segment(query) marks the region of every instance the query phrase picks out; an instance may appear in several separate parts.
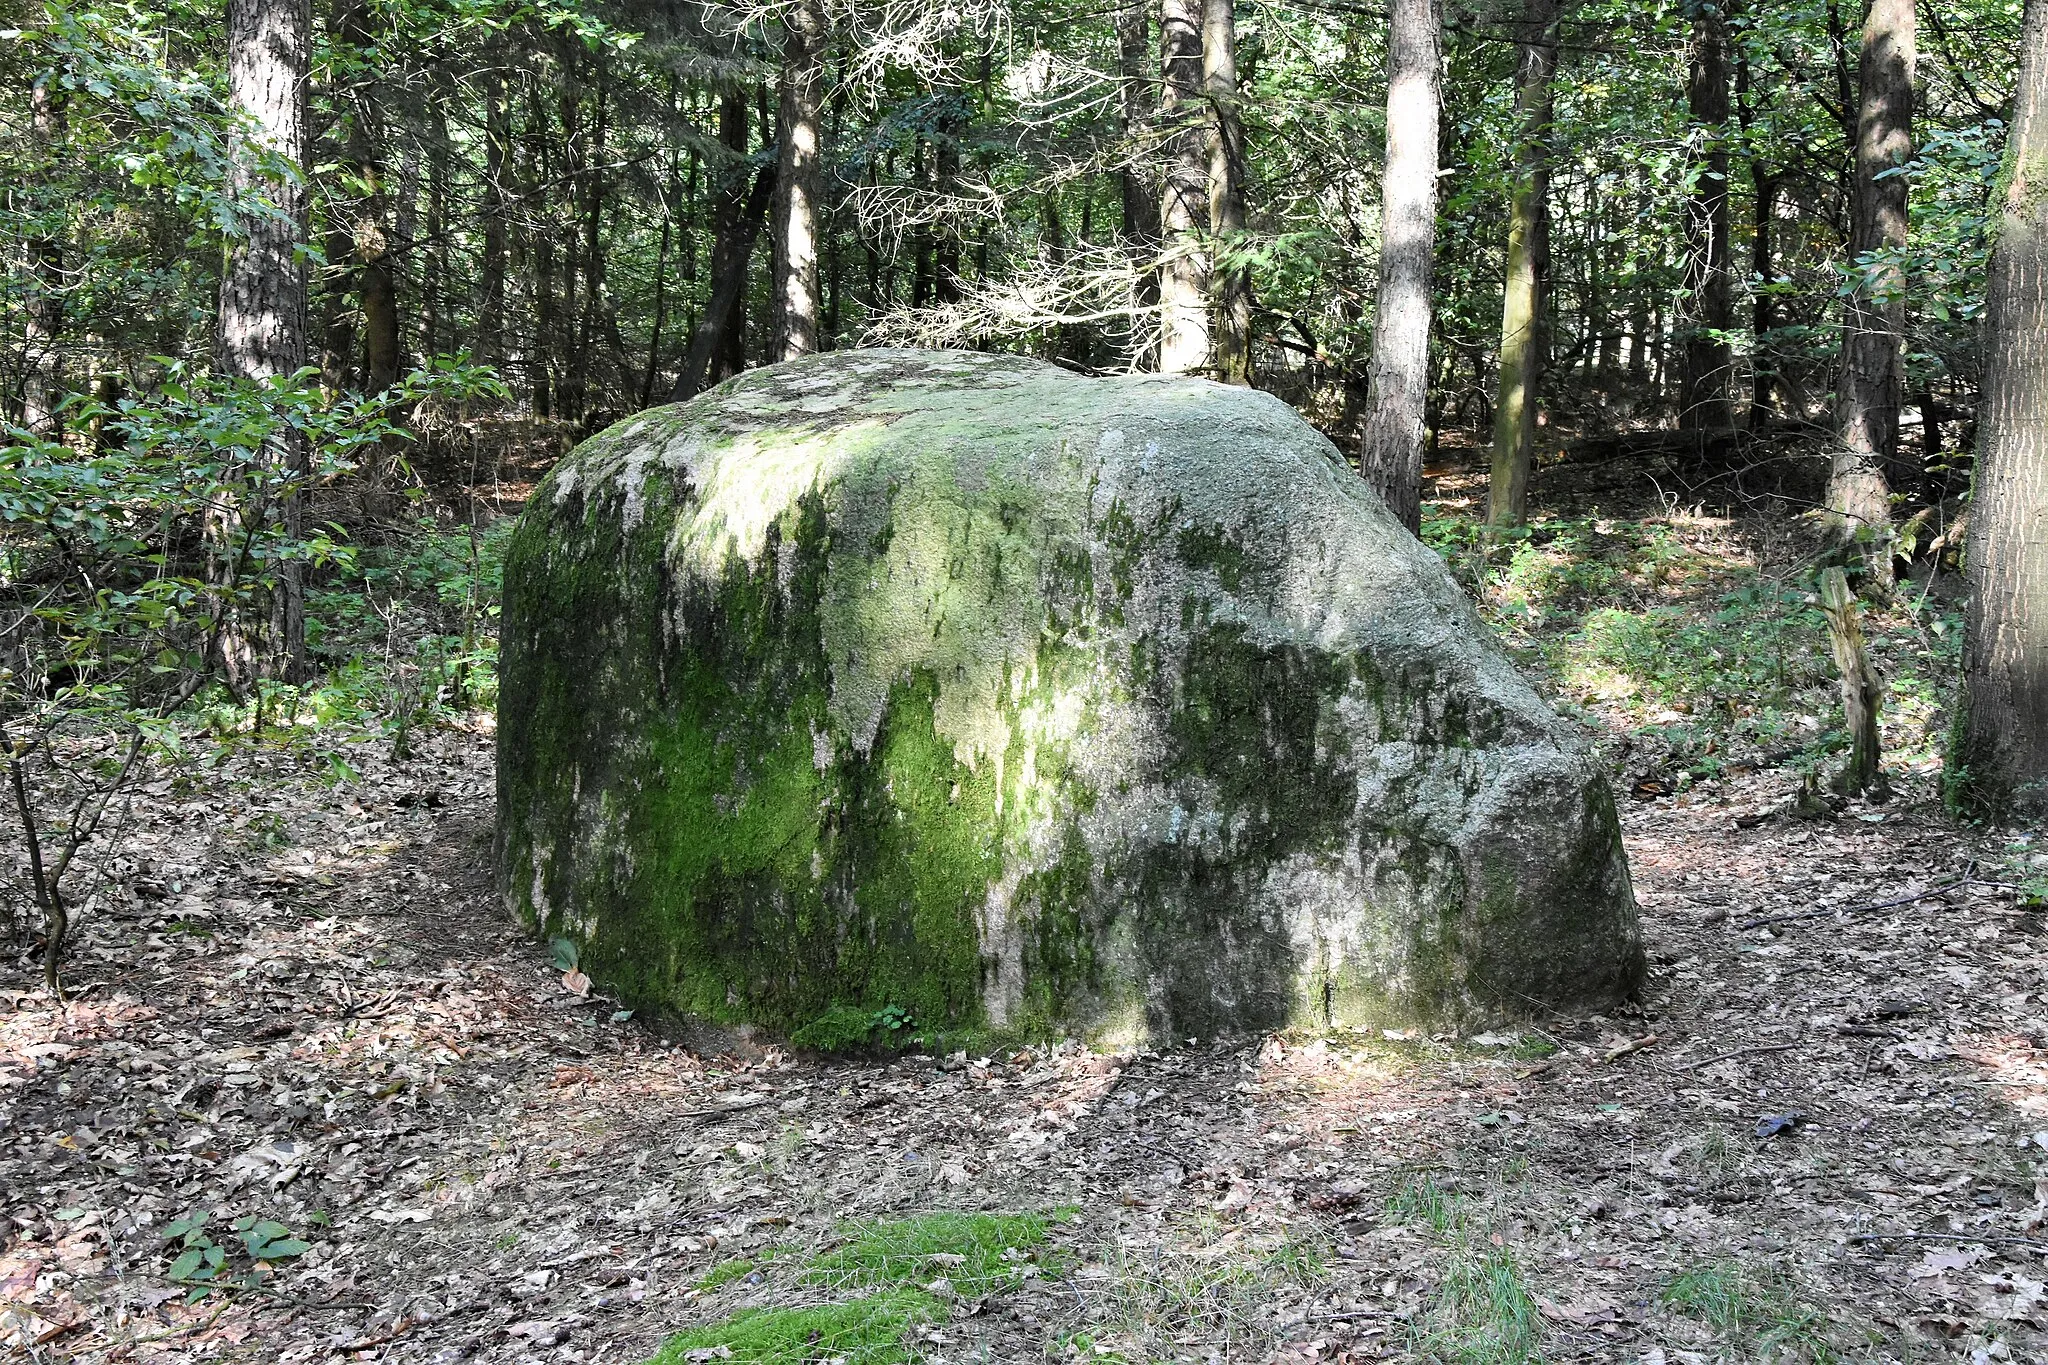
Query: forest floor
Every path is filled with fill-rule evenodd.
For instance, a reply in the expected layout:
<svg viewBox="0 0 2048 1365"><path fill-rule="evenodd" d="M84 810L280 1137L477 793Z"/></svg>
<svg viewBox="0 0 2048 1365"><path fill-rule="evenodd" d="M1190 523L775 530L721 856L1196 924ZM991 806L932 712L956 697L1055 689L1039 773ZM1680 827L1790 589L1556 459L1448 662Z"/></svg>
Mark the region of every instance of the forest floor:
<svg viewBox="0 0 2048 1365"><path fill-rule="evenodd" d="M1952 823L1906 736L1890 803L1801 801L1803 772L1754 743L1679 734L1686 713L1565 677L1586 660L1546 657L1616 763L1627 844L1654 970L1639 1009L1464 1039L1389 1034L1280 1037L1103 1056L1070 1044L1007 1055L821 1061L772 1050L702 1056L619 1012L505 918L489 886L493 736L484 720L445 724L398 762L383 739L335 740L354 775L334 786L303 744L244 746L217 770L156 774L135 794L122 864L83 919L59 1006L22 961L0 968L0 1344L26 1360L642 1362L683 1329L666 1360L883 1360L900 1339L915 1360L1368 1361L2048 1360L2048 923L2013 879L2048 860L2007 838ZM1630 560L1620 589L1663 596L1712 635L1716 564L1759 554L1740 528L1675 513L1666 572ZM221 1287L188 1303L213 1247Z"/></svg>

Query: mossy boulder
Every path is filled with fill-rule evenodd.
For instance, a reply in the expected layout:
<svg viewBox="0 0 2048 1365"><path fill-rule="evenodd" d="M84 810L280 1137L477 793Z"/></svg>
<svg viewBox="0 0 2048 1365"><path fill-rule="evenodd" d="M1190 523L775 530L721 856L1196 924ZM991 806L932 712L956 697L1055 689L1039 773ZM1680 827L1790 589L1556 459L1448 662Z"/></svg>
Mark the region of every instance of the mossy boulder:
<svg viewBox="0 0 2048 1365"><path fill-rule="evenodd" d="M686 404L639 414L578 447L536 490L513 536L505 569L499 729L499 867L510 906L532 927L579 943L583 970L631 1003L831 1044L879 1023L964 1035L1069 1030L1097 1038L1208 1035L1295 1025L1465 1025L1538 1011L1610 1005L1635 990L1643 968L1638 924L1609 788L1576 738L1514 671L1436 557L1407 533L1321 436L1274 397L1182 377L1081 378L1033 360L967 353L856 350L752 371Z"/></svg>

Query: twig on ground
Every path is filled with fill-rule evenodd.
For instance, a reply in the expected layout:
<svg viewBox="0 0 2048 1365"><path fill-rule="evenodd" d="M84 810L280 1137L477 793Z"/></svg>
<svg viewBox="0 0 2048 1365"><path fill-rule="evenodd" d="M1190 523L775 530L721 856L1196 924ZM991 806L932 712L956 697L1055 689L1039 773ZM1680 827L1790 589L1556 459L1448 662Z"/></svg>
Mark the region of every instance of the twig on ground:
<svg viewBox="0 0 2048 1365"><path fill-rule="evenodd" d="M1626 1042L1608 1050L1600 1059L1603 1064L1613 1062L1660 1043L1660 1035L1653 1033Z"/></svg>
<svg viewBox="0 0 2048 1365"><path fill-rule="evenodd" d="M668 1114L666 1118L677 1119L689 1119L713 1117L742 1112L764 1106L773 1102L771 1098L763 1098L727 1105L679 1111Z"/></svg>
<svg viewBox="0 0 2048 1365"><path fill-rule="evenodd" d="M1696 1062L1681 1064L1667 1069L1676 1072L1685 1072L1701 1070L1720 1062L1751 1055L1789 1051L1803 1045L1797 1042L1780 1044L1754 1046L1737 1049Z"/></svg>
<svg viewBox="0 0 2048 1365"><path fill-rule="evenodd" d="M1741 931L1839 914L1851 914L1899 907L1972 885L1974 863L1961 876L1926 888L1917 893L1883 901L1855 905L1823 907L1796 913L1758 917L1741 923L1736 928Z"/></svg>
<svg viewBox="0 0 2048 1365"><path fill-rule="evenodd" d="M1888 1232L1856 1235L1849 1238L1850 1244L1862 1244L1881 1241L1908 1240L1941 1241L1959 1243L1983 1243L1989 1245L2011 1245L2029 1247L2048 1252L2048 1240L1998 1235L1976 1235L1956 1233L1907 1232Z"/></svg>

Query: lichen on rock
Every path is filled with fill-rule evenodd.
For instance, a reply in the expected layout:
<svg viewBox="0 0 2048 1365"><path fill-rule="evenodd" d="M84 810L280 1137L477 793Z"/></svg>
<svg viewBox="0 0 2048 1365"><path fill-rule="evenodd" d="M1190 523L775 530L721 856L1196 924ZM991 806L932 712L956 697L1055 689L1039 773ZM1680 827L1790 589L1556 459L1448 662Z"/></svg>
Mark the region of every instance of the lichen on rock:
<svg viewBox="0 0 2048 1365"><path fill-rule="evenodd" d="M1541 1010L1613 1004L1640 981L1640 937L1609 790L1574 736L1514 672L1444 570L1298 416L1271 396L1179 377L1080 378L1030 359L974 354L855 350L749 372L684 405L645 412L582 444L535 491L507 556L501 661L498 854L506 897L527 923L579 941L585 971L634 1004L805 1035L869 1017L950 1033L1069 1030L1100 1038L1206 1035L1302 1024L1468 1024Z"/></svg>

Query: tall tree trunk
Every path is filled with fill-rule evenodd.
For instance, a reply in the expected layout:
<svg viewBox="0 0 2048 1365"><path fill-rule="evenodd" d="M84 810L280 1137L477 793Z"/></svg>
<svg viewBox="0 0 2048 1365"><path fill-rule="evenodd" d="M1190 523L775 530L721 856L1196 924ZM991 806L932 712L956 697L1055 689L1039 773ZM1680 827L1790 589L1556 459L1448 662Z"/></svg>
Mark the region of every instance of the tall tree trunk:
<svg viewBox="0 0 2048 1365"><path fill-rule="evenodd" d="M1492 460L1487 519L1494 526L1520 525L1526 519L1526 499L1532 464L1537 410L1543 381L1547 343L1545 287L1548 268L1548 194L1554 71L1557 57L1558 0L1526 0L1518 38L1517 108L1521 123L1514 188L1511 201L1501 333L1498 394L1494 415Z"/></svg>
<svg viewBox="0 0 2048 1365"><path fill-rule="evenodd" d="M1207 138L1209 225L1217 261L1213 269L1214 351L1215 377L1226 383L1245 385L1252 382L1250 275L1245 265L1224 260L1225 254L1242 245L1239 239L1245 227L1246 144L1238 91L1234 0L1203 0L1203 86L1210 116Z"/></svg>
<svg viewBox="0 0 2048 1365"><path fill-rule="evenodd" d="M1904 275L1897 258L1908 242L1908 179L1895 171L1910 159L1916 20L1914 0L1870 0L1860 44L1850 255L1858 277L1847 299L1837 406L1837 441L1826 494L1830 524L1837 541L1863 545L1870 576L1882 586L1893 580L1888 469L1897 456L1899 415L1903 395Z"/></svg>
<svg viewBox="0 0 2048 1365"><path fill-rule="evenodd" d="M934 146L934 186L936 197L943 201L954 199L958 192L961 165L960 140L965 124L958 96L948 98L936 122ZM957 227L950 221L939 226L934 243L934 299L940 304L954 303L960 298L961 240Z"/></svg>
<svg viewBox="0 0 2048 1365"><path fill-rule="evenodd" d="M1774 288L1774 236L1778 180L1761 155L1758 133L1753 129L1750 104L1751 70L1746 56L1738 46L1736 53L1736 109L1745 145L1754 199L1751 268L1753 278L1751 368L1751 394L1747 424L1753 432L1767 428L1773 409L1775 359L1771 353L1773 333L1777 325Z"/></svg>
<svg viewBox="0 0 2048 1365"><path fill-rule="evenodd" d="M1135 271L1130 310L1134 319L1146 318L1158 302L1158 276L1152 265L1158 250L1160 193L1146 134L1158 112L1157 90L1150 74L1151 32L1151 0L1122 0L1116 12L1121 97L1120 116L1124 163L1119 173L1122 229L1126 244L1141 267ZM1156 329L1145 324L1133 328L1132 363L1141 369L1156 360Z"/></svg>
<svg viewBox="0 0 2048 1365"><path fill-rule="evenodd" d="M555 416L556 364L560 354L558 320L561 306L557 286L556 235L545 216L547 192L554 179L554 162L547 110L537 82L529 85L528 154L529 178L524 191L533 203L528 215L538 220L529 232L534 279L534 334L527 358L533 416L544 419Z"/></svg>
<svg viewBox="0 0 2048 1365"><path fill-rule="evenodd" d="M39 436L54 440L63 433L59 411L64 385L61 345L64 315L62 242L55 233L39 233L25 242L33 285L26 312L25 355L22 425ZM31 123L36 147L54 159L66 137L65 96L52 79L37 80L31 91Z"/></svg>
<svg viewBox="0 0 2048 1365"><path fill-rule="evenodd" d="M1161 0L1161 121L1165 134L1166 159L1160 216L1164 245L1159 274L1161 316L1159 369L1167 374L1206 370L1211 362L1208 302L1209 261L1203 230L1207 217L1208 174L1202 84L1201 0Z"/></svg>
<svg viewBox="0 0 2048 1365"><path fill-rule="evenodd" d="M429 357L457 350L456 329L448 315L447 298L450 258L448 217L451 161L447 117L439 102L430 116L427 152L427 201L425 250L419 253L421 281L420 292L422 315L422 352Z"/></svg>
<svg viewBox="0 0 2048 1365"><path fill-rule="evenodd" d="M375 394L395 385L399 367L400 329L381 117L382 95L372 80L349 91L347 153L363 196L353 224L352 247L357 266L356 281L364 339L364 389ZM368 29L368 11L362 3L351 3L344 8L337 22L339 41L367 57L375 43Z"/></svg>
<svg viewBox="0 0 2048 1365"><path fill-rule="evenodd" d="M1360 469L1410 531L1419 530L1421 479L1425 438L1439 134L1441 117L1440 22L1435 0L1392 0L1387 51L1386 157L1382 181L1382 237L1370 380L1370 404L1362 423Z"/></svg>
<svg viewBox="0 0 2048 1365"><path fill-rule="evenodd" d="M596 356L605 305L605 240L603 229L606 196L604 174L609 113L608 60L601 50L596 57L590 150L585 162L586 172L580 225L582 237L580 253L584 280L582 310L576 322L570 368L580 417L588 416L592 408L588 397L590 368Z"/></svg>
<svg viewBox="0 0 2048 1365"><path fill-rule="evenodd" d="M476 356L483 364L496 365L503 360L508 246L505 187L509 145L509 117L501 72L492 64L483 75L485 138L481 206L482 248L476 336Z"/></svg>
<svg viewBox="0 0 2048 1365"><path fill-rule="evenodd" d="M1688 0L1692 27L1689 55L1688 112L1698 149L1684 206L1686 265L1683 289L1682 356L1678 418L1680 430L1708 433L1727 430L1731 421L1729 395L1733 356L1727 338L1733 315L1726 133L1730 110L1730 69L1726 23L1722 6L1712 0Z"/></svg>
<svg viewBox="0 0 2048 1365"><path fill-rule="evenodd" d="M1959 799L1992 815L2048 816L2048 0L2027 0L2013 125L2007 150L2009 175L1987 288L1986 348L1973 502L1966 557L1970 593L1966 619L1963 703L1954 771Z"/></svg>
<svg viewBox="0 0 2048 1365"><path fill-rule="evenodd" d="M695 329L670 401L686 401L708 386L723 343L732 333L732 321L742 305L754 243L774 197L776 167L764 166L753 176L751 191L748 187L748 116L745 92L732 90L721 96L718 115L720 139L731 158L714 172L713 237L709 267L711 294Z"/></svg>
<svg viewBox="0 0 2048 1365"><path fill-rule="evenodd" d="M299 249L306 236L306 200L302 176L267 177L257 149L304 168L307 148L307 90L312 24L310 0L227 0L228 101L243 120L231 161L231 187L241 195L261 194L280 210L275 214L244 217L242 235L230 240L220 290L215 362L220 375L258 384L297 373L306 361L306 276ZM272 508L249 505L225 491L209 509L207 520L210 580L214 589L220 661L231 683L246 684L254 671L254 658L235 596L241 565L243 518L268 516ZM288 560L278 568L278 648L288 680L303 681L307 675L303 584L297 564ZM303 439L288 431L259 458L289 474L304 474L308 455ZM288 535L299 531L300 501L289 486L277 511Z"/></svg>
<svg viewBox="0 0 2048 1365"><path fill-rule="evenodd" d="M778 140L774 241L773 356L783 361L818 350L820 313L819 212L823 183L821 119L828 29L821 0L800 0L786 15L777 130Z"/></svg>

